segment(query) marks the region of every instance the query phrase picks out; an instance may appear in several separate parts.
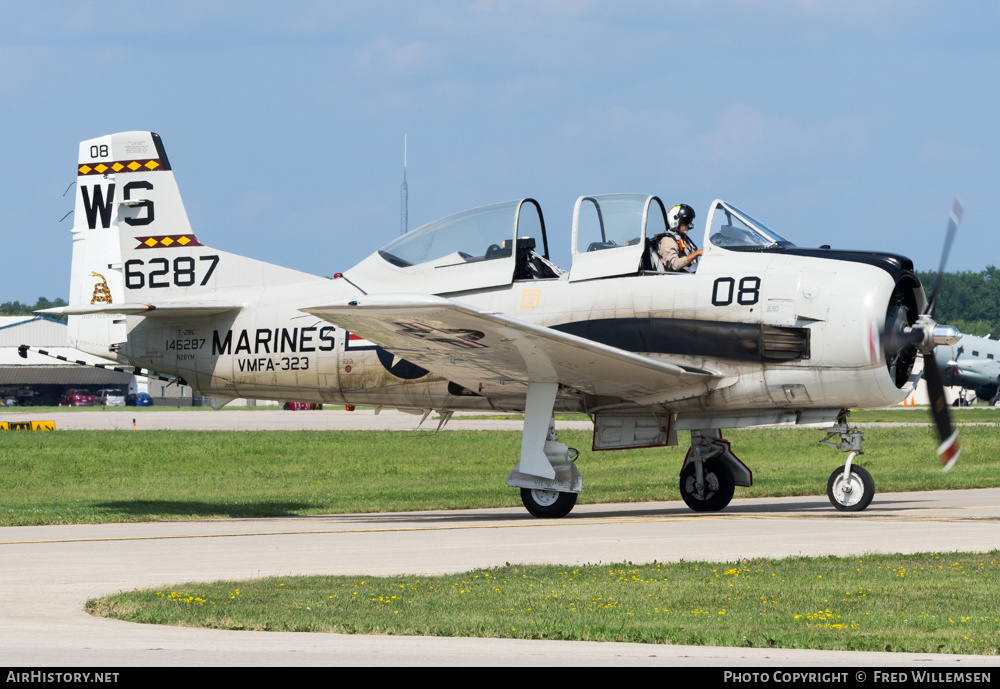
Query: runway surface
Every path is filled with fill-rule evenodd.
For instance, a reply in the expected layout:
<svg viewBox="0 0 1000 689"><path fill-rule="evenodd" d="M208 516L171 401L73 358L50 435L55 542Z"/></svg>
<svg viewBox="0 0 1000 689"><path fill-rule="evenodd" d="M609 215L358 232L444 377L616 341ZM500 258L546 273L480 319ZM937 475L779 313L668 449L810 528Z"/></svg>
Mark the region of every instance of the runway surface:
<svg viewBox="0 0 1000 689"><path fill-rule="evenodd" d="M55 412L33 411L28 408L0 409L0 421L55 420L57 430L195 430L365 430L436 431L440 418L434 412L421 424L421 416L387 409L376 415L371 408L348 413L343 407L328 407L322 410L285 411L272 407L226 409L157 408L140 408L75 409ZM523 427L523 420L511 418L491 418L506 415L499 413L463 412L446 424L446 430L504 430L520 432ZM890 422L858 423L860 427L929 426L933 422L924 409L915 409L911 422ZM590 420L557 420L556 429L593 430ZM829 424L794 425L785 428L823 428ZM998 422L973 422L960 425L997 426Z"/></svg>
<svg viewBox="0 0 1000 689"><path fill-rule="evenodd" d="M376 415L371 409L348 412L341 407L320 410L296 411L284 411L274 408L220 410L183 408L161 409L109 408L105 410L69 411L52 413L24 411L12 412L0 411L0 421L55 420L57 430L133 430L155 430L416 430L422 416L385 409ZM463 417L476 417L450 420L446 426L447 430L508 430L521 432L524 421L508 419L490 419L488 414L462 413ZM590 420L577 421L557 421L557 428L593 429ZM426 431L436 430L440 419L433 413L419 428Z"/></svg>
<svg viewBox="0 0 1000 689"><path fill-rule="evenodd" d="M0 528L0 665L115 667L123 666L426 665L619 666L682 665L739 667L773 665L945 667L953 670L997 665L996 657L751 649L604 643L216 631L152 626L91 617L82 611L86 599L124 590L210 580L298 574L441 574L513 562L579 564L626 561L733 560L760 556L819 555L861 555L868 552L985 551L1000 547L1000 489L878 494L868 510L860 514L837 513L824 498L737 499L721 514L694 514L679 502L578 506L566 520L535 520L520 509L506 509L93 525ZM143 424L163 423L177 429L182 415L207 419L232 416L226 423L259 428L268 423L305 423L310 412L170 412L136 414ZM101 412L57 414L61 429L90 417L90 427L104 422ZM419 418L398 414L381 419L380 429L397 422L412 430ZM318 414L323 423L344 414ZM355 428L363 415L350 416Z"/></svg>
<svg viewBox="0 0 1000 689"><path fill-rule="evenodd" d="M513 562L572 564L742 558L772 556L968 550L983 551L1000 547L1000 489L882 494L863 515L843 515L832 510L824 498L736 499L723 514L692 514L681 502L580 506L565 520L534 520L518 509L104 525L0 528L0 658L1 665L87 666L198 665L724 665L728 667L768 665L893 665L967 667L996 665L995 657L718 648L629 644L212 631L142 625L91 617L82 611L86 599L124 590L208 580L294 574L440 574Z"/></svg>

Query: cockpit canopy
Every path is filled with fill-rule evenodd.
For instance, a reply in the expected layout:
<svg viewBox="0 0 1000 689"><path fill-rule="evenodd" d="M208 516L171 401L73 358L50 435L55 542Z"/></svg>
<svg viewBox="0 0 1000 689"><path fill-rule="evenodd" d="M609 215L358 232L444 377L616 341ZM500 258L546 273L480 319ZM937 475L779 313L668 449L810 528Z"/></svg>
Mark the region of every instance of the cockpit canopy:
<svg viewBox="0 0 1000 689"><path fill-rule="evenodd" d="M510 284L516 280L553 279L566 274L549 260L549 249L542 210L536 200L527 198L463 211L431 222L394 240L344 274L356 285L367 292L405 291L438 294L468 291ZM579 197L575 204L572 225L572 264L568 280L577 281L652 272L655 238L668 230L664 203L657 196L642 194L608 194ZM716 199L711 206L705 230L706 251L773 251L795 246L768 227L732 205Z"/></svg>
<svg viewBox="0 0 1000 689"><path fill-rule="evenodd" d="M378 254L388 262L401 267L429 264L438 267L501 259L512 255L513 239L518 238L541 238L543 245L542 254L547 257L548 253L541 210L536 201L528 198L463 211L432 222L404 235L379 250Z"/></svg>
<svg viewBox="0 0 1000 689"><path fill-rule="evenodd" d="M346 276L365 290L383 291L394 289L441 294L510 284L513 280L555 278L563 272L548 260L548 246L543 215L539 205L535 200L527 198L463 211L432 222L399 237L350 270Z"/></svg>
<svg viewBox="0 0 1000 689"><path fill-rule="evenodd" d="M596 196L583 196L578 199L574 211L574 255L623 246L632 246L640 244L644 231L648 237L666 230L665 213L662 202L657 197L639 194L608 194Z"/></svg>
<svg viewBox="0 0 1000 689"><path fill-rule="evenodd" d="M576 202L573 219L573 262L569 280L574 281L638 273L648 252L647 239L666 231L666 215L662 201L656 196L640 194L607 194L581 197Z"/></svg>
<svg viewBox="0 0 1000 689"><path fill-rule="evenodd" d="M637 194L607 194L579 197L574 210L572 246L573 258L569 279L575 281L652 272L664 272L655 258L659 236L668 230L667 216L663 202L656 196ZM711 206L704 233L707 251L715 248L733 251L764 251L784 249L795 246L759 221L732 205L717 199ZM693 229L687 235L687 244L695 248L702 235ZM678 275L687 274L674 272L666 274Z"/></svg>

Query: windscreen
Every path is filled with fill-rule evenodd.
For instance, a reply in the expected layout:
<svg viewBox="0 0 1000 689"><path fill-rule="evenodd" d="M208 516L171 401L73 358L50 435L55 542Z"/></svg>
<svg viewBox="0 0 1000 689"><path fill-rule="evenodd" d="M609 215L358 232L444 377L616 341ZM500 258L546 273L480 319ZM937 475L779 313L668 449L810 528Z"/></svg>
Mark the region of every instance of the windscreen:
<svg viewBox="0 0 1000 689"><path fill-rule="evenodd" d="M794 245L776 232L747 214L733 206L720 202L714 206L709 237L712 244L729 249L743 250L764 249L771 247L790 247Z"/></svg>

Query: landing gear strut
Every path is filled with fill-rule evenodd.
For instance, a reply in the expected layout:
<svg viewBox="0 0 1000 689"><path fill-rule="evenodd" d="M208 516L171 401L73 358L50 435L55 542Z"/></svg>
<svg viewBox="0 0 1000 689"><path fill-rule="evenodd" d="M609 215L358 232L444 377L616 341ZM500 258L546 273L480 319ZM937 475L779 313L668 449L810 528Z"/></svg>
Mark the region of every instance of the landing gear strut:
<svg viewBox="0 0 1000 689"><path fill-rule="evenodd" d="M574 463L579 452L557 441L552 413L558 388L558 383L529 383L525 406L525 421L522 436L521 459L506 480L508 486L520 488L522 501L525 507L533 516L543 518L560 518L569 513L576 503L577 495L582 489L582 478Z"/></svg>
<svg viewBox="0 0 1000 689"><path fill-rule="evenodd" d="M843 412L838 418L838 424L827 429L827 435L821 443L838 449L849 454L844 466L837 469L832 473L828 481L827 494L832 505L839 511L861 511L868 507L872 500L875 492L873 480L869 472L862 467L853 465L854 459L863 453L862 445L863 435L857 428L851 429L847 423L847 413ZM829 441L836 436L840 437L839 443Z"/></svg>

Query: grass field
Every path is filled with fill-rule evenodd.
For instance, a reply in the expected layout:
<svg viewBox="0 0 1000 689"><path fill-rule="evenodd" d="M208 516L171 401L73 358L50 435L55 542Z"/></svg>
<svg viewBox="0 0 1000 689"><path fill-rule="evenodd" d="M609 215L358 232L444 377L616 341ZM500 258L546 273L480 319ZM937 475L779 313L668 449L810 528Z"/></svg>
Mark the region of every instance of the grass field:
<svg viewBox="0 0 1000 689"><path fill-rule="evenodd" d="M135 621L241 629L597 640L741 646L1000 654L998 552L987 554L901 555L698 563L596 565L576 568L510 566L441 577L319 577L180 584L164 589L126 593L87 603L89 612ZM519 432L328 432L60 431L52 433L5 433L0 438L0 525L77 523L511 506L519 504L518 493L503 484L519 453ZM963 455L953 472L942 474L933 454L938 441L928 425L866 429L866 453L859 461L873 473L878 492L1000 486L1000 436L993 425L963 427ZM760 429L725 432L737 454L754 470L754 487L737 490L737 496L824 495L828 474L845 460L843 454L818 444L823 434L816 429ZM565 431L559 439L582 450L578 463L586 481L581 503L678 499L677 478L686 447L594 453L588 431Z"/></svg>
<svg viewBox="0 0 1000 689"><path fill-rule="evenodd" d="M133 431L59 431L52 433L4 433L0 458L0 525L112 522L175 519L496 507L520 505L519 493L503 483L519 456L520 433L499 431L393 432L220 432ZM963 453L955 469L943 475L934 456L937 441L930 426L874 428L866 431L866 453L858 461L873 473L877 492L987 487L1000 486L1000 435L993 426L968 426L962 429ZM846 459L842 453L818 444L824 434L814 429L761 429L725 432L736 453L754 471L754 487L737 489L736 497L824 495L829 474ZM564 431L559 439L582 451L577 463L585 479L580 503L679 500L678 475L687 446L674 447L614 452L592 452L589 431Z"/></svg>
<svg viewBox="0 0 1000 689"><path fill-rule="evenodd" d="M494 637L876 651L1000 654L1000 551L983 554L868 555L860 558L814 558L760 559L730 563L695 562L597 565L575 567L515 565L437 577L304 577L187 584L120 594L87 602L89 613L139 622L247 630Z"/></svg>

